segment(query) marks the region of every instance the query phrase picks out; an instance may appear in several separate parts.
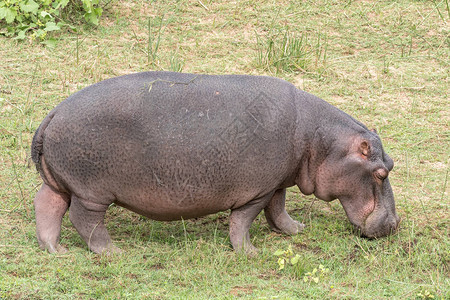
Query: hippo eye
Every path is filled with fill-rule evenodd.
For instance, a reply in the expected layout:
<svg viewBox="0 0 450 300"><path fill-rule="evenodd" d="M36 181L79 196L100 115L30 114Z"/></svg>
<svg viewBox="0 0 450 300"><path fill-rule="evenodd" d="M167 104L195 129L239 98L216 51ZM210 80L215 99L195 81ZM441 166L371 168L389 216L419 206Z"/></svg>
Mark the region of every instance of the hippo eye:
<svg viewBox="0 0 450 300"><path fill-rule="evenodd" d="M386 179L388 175L388 171L384 168L381 168L377 169L374 173L375 177L381 180L382 180Z"/></svg>

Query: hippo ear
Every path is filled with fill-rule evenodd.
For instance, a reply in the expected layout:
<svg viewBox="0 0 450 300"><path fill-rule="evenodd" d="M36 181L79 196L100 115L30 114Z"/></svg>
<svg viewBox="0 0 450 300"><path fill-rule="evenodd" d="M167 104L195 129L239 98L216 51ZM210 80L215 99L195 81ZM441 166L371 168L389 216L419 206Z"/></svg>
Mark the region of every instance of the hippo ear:
<svg viewBox="0 0 450 300"><path fill-rule="evenodd" d="M359 149L360 154L365 158L367 158L369 156L370 152L370 143L369 145L368 141L365 140L361 142Z"/></svg>

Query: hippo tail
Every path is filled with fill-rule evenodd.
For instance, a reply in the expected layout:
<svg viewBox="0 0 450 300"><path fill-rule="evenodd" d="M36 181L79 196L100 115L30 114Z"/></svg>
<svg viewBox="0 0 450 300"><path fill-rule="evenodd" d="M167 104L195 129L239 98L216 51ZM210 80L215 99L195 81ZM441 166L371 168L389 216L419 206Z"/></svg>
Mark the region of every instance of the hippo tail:
<svg viewBox="0 0 450 300"><path fill-rule="evenodd" d="M42 171L42 162L41 158L43 154L43 150L44 134L46 128L51 121L55 114L55 111L53 111L47 115L38 128L35 133L32 141L31 150L31 156L32 160L36 166L36 168L41 175L42 176L44 175Z"/></svg>

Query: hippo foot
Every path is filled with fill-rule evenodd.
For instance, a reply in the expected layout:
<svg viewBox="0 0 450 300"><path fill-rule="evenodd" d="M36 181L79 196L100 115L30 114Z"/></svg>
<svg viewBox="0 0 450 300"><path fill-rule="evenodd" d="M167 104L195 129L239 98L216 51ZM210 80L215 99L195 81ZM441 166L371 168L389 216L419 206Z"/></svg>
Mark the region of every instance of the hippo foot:
<svg viewBox="0 0 450 300"><path fill-rule="evenodd" d="M49 253L54 254L52 253L59 254L64 254L68 252L68 250L64 247L58 244L59 245L53 246L55 245L45 244L46 245L42 244L40 246L41 251L42 250L47 250Z"/></svg>
<svg viewBox="0 0 450 300"><path fill-rule="evenodd" d="M305 226L305 224L299 222L291 219L290 221L285 223L280 227L276 226L272 224L270 224L271 230L275 232L284 234L289 235L295 235L299 233L304 230Z"/></svg>
<svg viewBox="0 0 450 300"><path fill-rule="evenodd" d="M254 257L259 253L259 249L254 246L251 244L245 244L242 248L238 249L234 248L237 253L241 253L249 257Z"/></svg>
<svg viewBox="0 0 450 300"><path fill-rule="evenodd" d="M57 253L60 254L64 254L68 252L67 248L64 247L60 245L58 245L56 251L57 249Z"/></svg>
<svg viewBox="0 0 450 300"><path fill-rule="evenodd" d="M99 254L109 256L113 255L117 255L123 253L124 251L118 247L114 246L116 245L111 244L106 248L101 251L102 252L93 251Z"/></svg>
<svg viewBox="0 0 450 300"><path fill-rule="evenodd" d="M69 210L69 218L76 229L88 246L90 250L98 254L108 254L120 252L119 248L115 247L112 243L111 239L104 224L104 216L109 205L110 204L98 204L99 201L91 201L72 195L71 200L71 204Z"/></svg>
<svg viewBox="0 0 450 300"><path fill-rule="evenodd" d="M264 209L266 218L268 222L271 229L276 232L285 234L289 235L293 235L297 234L302 231L305 227L305 225L299 222L292 219L288 214L285 209L285 203L286 189L281 189L276 191L268 204Z"/></svg>
<svg viewBox="0 0 450 300"><path fill-rule="evenodd" d="M232 244L233 248L237 253L241 253L250 256L254 256L260 251L250 242L250 238L248 232L243 239L239 240L236 237L230 236L230 240Z"/></svg>

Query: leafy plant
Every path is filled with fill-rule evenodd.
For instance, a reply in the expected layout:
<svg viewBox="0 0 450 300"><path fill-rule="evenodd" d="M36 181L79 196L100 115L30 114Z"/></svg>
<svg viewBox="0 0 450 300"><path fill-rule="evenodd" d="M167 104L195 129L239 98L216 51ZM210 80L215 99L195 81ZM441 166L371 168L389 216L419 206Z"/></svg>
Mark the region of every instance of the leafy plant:
<svg viewBox="0 0 450 300"><path fill-rule="evenodd" d="M100 5L99 4L99 0L80 0L82 1L84 12L85 10L84 16L85 20L89 23L91 23L95 25L98 25L98 20L102 13L102 8L96 6ZM68 1L66 0L65 0L63 1Z"/></svg>
<svg viewBox="0 0 450 300"><path fill-rule="evenodd" d="M416 295L416 299L434 299L436 298L434 294L431 292L425 289L421 289Z"/></svg>
<svg viewBox="0 0 450 300"><path fill-rule="evenodd" d="M310 282L319 283L319 279L324 277L325 275L329 273L329 269L320 264L319 267L320 268L315 268L310 272L305 273L303 280L305 282Z"/></svg>
<svg viewBox="0 0 450 300"><path fill-rule="evenodd" d="M295 265L299 262L300 256L296 253L295 256L291 245L289 245L287 250L283 250L281 249L277 250L274 254L275 256L279 257L277 262L279 266L279 270L280 270L284 269L286 265Z"/></svg>
<svg viewBox="0 0 450 300"><path fill-rule="evenodd" d="M291 244L289 245L287 250L279 249L273 254L278 257L278 262L279 270L283 270L287 265L293 266L298 265L300 261L300 255L293 252ZM329 273L329 269L320 264L318 268L315 268L310 272L302 273L304 283L309 282L319 283L320 279L325 277Z"/></svg>
<svg viewBox="0 0 450 300"><path fill-rule="evenodd" d="M64 21L63 9L70 9L75 10L82 7L84 13L83 15L86 21L91 24L98 25L98 20L102 13L102 8L98 7L100 0L81 0L81 5L75 5L77 1L63 0L0 0L0 25L3 25L0 34L8 36L15 36L16 39L22 40L29 36L32 40L36 39L45 40L49 32L61 30L64 26L73 27Z"/></svg>

